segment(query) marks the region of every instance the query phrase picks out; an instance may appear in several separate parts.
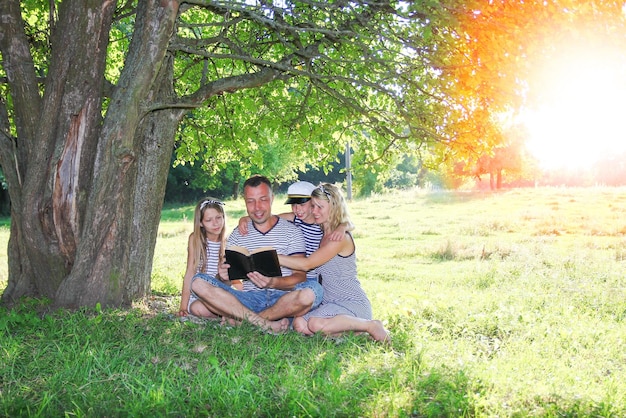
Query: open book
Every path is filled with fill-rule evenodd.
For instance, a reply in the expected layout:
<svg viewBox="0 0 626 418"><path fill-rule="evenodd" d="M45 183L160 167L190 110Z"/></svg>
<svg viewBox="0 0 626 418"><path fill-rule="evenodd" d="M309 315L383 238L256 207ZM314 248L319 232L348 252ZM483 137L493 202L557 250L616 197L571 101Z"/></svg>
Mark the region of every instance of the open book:
<svg viewBox="0 0 626 418"><path fill-rule="evenodd" d="M270 247L263 247L250 252L246 248L238 246L231 246L225 250L226 263L230 265L228 272L230 280L247 280L247 273L255 271L269 277L278 277L282 276L277 254L276 250Z"/></svg>

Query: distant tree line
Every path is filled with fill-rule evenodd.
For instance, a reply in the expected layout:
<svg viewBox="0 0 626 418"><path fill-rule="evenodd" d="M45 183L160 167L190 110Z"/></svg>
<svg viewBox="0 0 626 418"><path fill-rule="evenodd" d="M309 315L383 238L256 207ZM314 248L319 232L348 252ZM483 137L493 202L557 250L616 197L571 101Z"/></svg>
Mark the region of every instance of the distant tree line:
<svg viewBox="0 0 626 418"><path fill-rule="evenodd" d="M201 160L194 164L174 164L169 173L166 189L165 202L170 203L191 203L207 195L223 199L230 198L236 198L240 194L244 178L238 172L235 176L231 170L225 170L219 171L211 176L204 171ZM400 158L397 164L391 168L375 170L361 170L355 173L356 196L367 196L373 193L378 193L388 189L404 189L418 187L425 187L444 188L446 182L443 175L435 171L428 169L418 157L411 155L407 155ZM324 168L311 163L305 165L302 171L294 171L287 181L282 177L275 178L271 173L264 173L271 179L275 181L274 189L275 193L285 193L289 185L294 181L306 181L316 184L324 182L346 184L345 153L341 153L336 157L336 162Z"/></svg>
<svg viewBox="0 0 626 418"><path fill-rule="evenodd" d="M429 167L418 157L411 155L403 156L394 167L384 170L361 171L355 174L356 196L361 197L390 190L417 188L434 189L458 189L465 188L495 190L520 187L549 186L585 187L598 185L615 186L626 186L626 153L607 157L593 164L588 168L541 170L533 159L527 155L516 154L513 147L497 148L492 155L484 155L478 158L472 163L459 162L449 169ZM194 165L179 165L171 169L168 179L165 199L167 203L191 203L206 195L222 198L236 198L241 191L241 181L235 180L229 171L218 172L209 179L207 174L203 172L200 164ZM313 164L307 164L303 171L297 171L289 181L276 181L274 189L276 193L285 193L290 183L297 180L308 181L314 184L324 182L346 184L345 155L340 153L336 161L327 172Z"/></svg>
<svg viewBox="0 0 626 418"><path fill-rule="evenodd" d="M166 188L165 203L191 203L205 196L211 196L222 199L237 198L241 192L242 185L245 177L228 169L219 171L211 176L205 172L200 161L194 164L179 164L172 167L169 173ZM345 158L342 154L340 161L327 173L312 165L307 165L304 172L296 172L293 176L293 181L299 180L308 181L314 184L322 182L340 183L345 180L345 174L342 170L345 163ZM275 193L285 192L292 181L283 181L282 177L275 178L271 173L264 173L259 171L275 182L274 189Z"/></svg>
<svg viewBox="0 0 626 418"><path fill-rule="evenodd" d="M449 171L429 168L418 157L411 155L404 156L394 167L386 171L358 172L357 185L357 196L366 196L387 190L408 189L417 187L431 189L456 189L463 188L492 189L540 186L555 186L584 187L600 185L611 186L626 186L626 153L606 157L587 168L580 168L541 170L527 159L525 168L521 167L520 158L508 155L509 150L496 151L493 156L481 156L474 165L459 163ZM201 162L196 164L176 165L169 172L166 189L165 202L172 204L189 204L207 195L223 199L235 198L241 193L241 176L228 170L219 171L214 175L210 175L203 170ZM276 181L274 189L276 193L285 193L292 181L301 180L317 184L323 182L345 184L346 179L345 164L345 156L342 152L337 158L337 162L327 171L312 164L307 164L303 171L297 171L289 181ZM0 216L10 216L10 201L2 172L0 170Z"/></svg>

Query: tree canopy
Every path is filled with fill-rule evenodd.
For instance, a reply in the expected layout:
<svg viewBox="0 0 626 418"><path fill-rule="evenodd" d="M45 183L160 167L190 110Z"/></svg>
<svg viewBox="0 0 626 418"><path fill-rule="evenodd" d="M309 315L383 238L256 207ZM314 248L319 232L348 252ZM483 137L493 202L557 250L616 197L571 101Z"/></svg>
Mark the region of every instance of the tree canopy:
<svg viewBox="0 0 626 418"><path fill-rule="evenodd" d="M28 295L49 297L62 306L127 304L149 291L149 277L159 216L172 149L180 161L190 160L202 150L207 169L220 170L235 161L243 177L254 168L289 166L299 169L312 159L321 165L338 154L348 137L366 162L403 152L423 140L427 132L412 118L420 95L436 107L433 61L439 53L433 34L438 16L449 19L445 6L437 2L415 3L368 1L347 2L183 1L23 1L11 0L0 3L3 84L0 159L12 201L9 285L2 296L5 301ZM422 87L409 103L403 95L409 84ZM262 159L264 149L271 149L276 161Z"/></svg>
<svg viewBox="0 0 626 418"><path fill-rule="evenodd" d="M574 2L459 2L450 0L411 2L370 0L321 2L317 1L101 0L3 0L0 4L0 161L11 200L11 238L9 246L9 285L1 297L8 302L25 295L49 297L59 306L125 305L149 292L152 258L166 181L174 150L176 164L194 162L201 154L203 167L209 174L227 170L244 178L253 171L269 170L276 180L285 180L311 162L323 167L343 151L347 140L355 150L354 169L375 170L375 166L405 155L461 156L488 151L502 140L494 115L515 106L524 93L524 80L517 75L530 49L519 41L553 16L578 16L612 2L593 2L585 9ZM530 47L544 48L535 40Z"/></svg>

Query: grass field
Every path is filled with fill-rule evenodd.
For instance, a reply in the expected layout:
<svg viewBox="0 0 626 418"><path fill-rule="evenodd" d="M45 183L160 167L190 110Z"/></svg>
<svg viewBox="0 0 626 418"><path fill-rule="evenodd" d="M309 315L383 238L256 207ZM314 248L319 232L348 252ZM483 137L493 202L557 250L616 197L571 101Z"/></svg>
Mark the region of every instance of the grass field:
<svg viewBox="0 0 626 418"><path fill-rule="evenodd" d="M334 340L296 335L270 336L248 326L229 328L199 321L182 322L174 318L186 257L186 240L191 229L192 207L168 208L163 212L153 269L153 297L130 310L89 310L40 314L42 301L27 301L15 311L0 311L0 416L339 416L344 417L481 416L626 416L626 188L569 189L516 189L499 193L402 191L353 201L348 204L354 221L360 279L371 299L376 317L385 321L394 339L389 347L374 343L360 335ZM244 212L243 201L227 202L228 223L231 228ZM0 290L6 286L6 253L0 258ZM290 210L279 196L274 206L275 212ZM0 243L5 249L9 229L0 229Z"/></svg>

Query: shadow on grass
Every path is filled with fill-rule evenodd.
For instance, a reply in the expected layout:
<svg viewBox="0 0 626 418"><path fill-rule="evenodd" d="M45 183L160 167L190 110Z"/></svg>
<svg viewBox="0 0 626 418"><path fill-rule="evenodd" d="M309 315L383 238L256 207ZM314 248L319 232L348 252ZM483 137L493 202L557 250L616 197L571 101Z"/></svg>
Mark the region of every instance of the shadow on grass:
<svg viewBox="0 0 626 418"><path fill-rule="evenodd" d="M452 368L434 368L423 363L421 354L412 343L408 324L398 324L391 347L375 343L364 336L349 335L339 339L328 339L321 336L303 337L293 332L278 336L266 334L246 323L238 327L226 327L210 321L182 321L168 313L155 313L141 309L121 310L90 310L45 312L39 301L29 301L10 311L0 306L0 338L3 354L0 358L0 416L248 416L263 417L286 416L360 416L364 417L427 416L485 416L494 411L481 410L480 401L488 389L463 371ZM563 399L550 400L528 399L528 405L516 406L532 412L542 411L549 416L610 415L613 411L610 406L587 403L569 404Z"/></svg>
<svg viewBox="0 0 626 418"><path fill-rule="evenodd" d="M466 396L468 380L464 375L452 376L431 372L423 374L420 357L394 352L393 348L377 344L364 336L350 335L335 340L319 336L305 337L293 332L278 336L269 335L246 323L238 327L224 327L214 322L182 321L170 314L149 312L138 309L124 310L91 310L47 312L40 301L29 300L10 310L0 308L0 338L2 342L0 415L5 416L165 416L412 416L468 415L470 404Z"/></svg>

